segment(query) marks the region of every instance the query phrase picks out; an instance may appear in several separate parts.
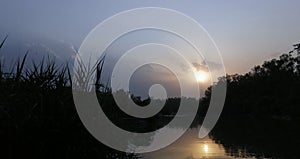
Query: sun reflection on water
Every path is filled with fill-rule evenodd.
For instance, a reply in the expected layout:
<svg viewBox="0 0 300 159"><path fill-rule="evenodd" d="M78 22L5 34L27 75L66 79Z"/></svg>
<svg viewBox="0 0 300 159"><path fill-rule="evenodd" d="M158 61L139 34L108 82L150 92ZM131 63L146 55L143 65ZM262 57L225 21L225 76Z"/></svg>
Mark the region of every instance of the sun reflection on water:
<svg viewBox="0 0 300 159"><path fill-rule="evenodd" d="M195 128L189 130L178 140L176 142L165 148L154 152L148 153L141 155L142 159L154 159L152 158L159 159L253 159L253 157L238 157L238 158L230 156L227 154L224 148L221 144L219 144L212 139L208 136L204 138L200 139L196 136L198 136L198 130L200 130Z"/></svg>
<svg viewBox="0 0 300 159"><path fill-rule="evenodd" d="M205 143L203 148L205 153L208 153L208 145L206 144Z"/></svg>

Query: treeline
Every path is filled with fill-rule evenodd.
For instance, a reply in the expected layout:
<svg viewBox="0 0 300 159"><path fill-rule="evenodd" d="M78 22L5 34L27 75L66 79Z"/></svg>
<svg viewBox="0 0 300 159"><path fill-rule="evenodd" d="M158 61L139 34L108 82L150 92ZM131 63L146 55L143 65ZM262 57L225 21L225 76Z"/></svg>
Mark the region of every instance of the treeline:
<svg viewBox="0 0 300 159"><path fill-rule="evenodd" d="M299 139L300 128L299 124L300 120L300 100L299 96L300 92L300 44L296 44L290 52L283 54L278 58L266 61L260 66L256 66L249 72L243 75L229 75L220 79L227 82L227 95L223 111L219 120L213 131L212 136L221 142L225 146L228 153L237 154L241 149L248 148L247 151L258 155L257 157L265 156L283 158L299 158L298 149L300 146L300 137ZM210 89L208 89L202 104L206 107L209 105Z"/></svg>

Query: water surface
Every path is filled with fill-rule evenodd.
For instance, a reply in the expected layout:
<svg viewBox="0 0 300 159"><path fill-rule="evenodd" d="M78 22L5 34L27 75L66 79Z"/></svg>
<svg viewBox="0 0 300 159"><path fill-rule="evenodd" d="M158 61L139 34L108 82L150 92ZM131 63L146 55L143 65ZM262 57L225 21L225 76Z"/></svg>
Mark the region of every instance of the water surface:
<svg viewBox="0 0 300 159"><path fill-rule="evenodd" d="M225 148L220 144L213 140L210 136L206 136L205 138L201 139L198 138L198 136L199 128L191 128L180 138L172 144L165 148L154 152L148 153L141 155L143 159L202 159L206 158L223 159L240 158L239 159L250 159L256 158L252 155L247 153L247 151L245 148L238 151L239 152L234 154L230 153L226 153ZM234 157L230 155L234 155L236 157Z"/></svg>

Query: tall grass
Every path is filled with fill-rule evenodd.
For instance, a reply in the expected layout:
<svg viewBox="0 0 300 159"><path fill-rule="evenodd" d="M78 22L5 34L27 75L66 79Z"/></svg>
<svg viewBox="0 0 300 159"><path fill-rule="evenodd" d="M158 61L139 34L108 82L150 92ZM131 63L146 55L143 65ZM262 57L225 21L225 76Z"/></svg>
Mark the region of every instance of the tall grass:
<svg viewBox="0 0 300 159"><path fill-rule="evenodd" d="M104 59L99 60L98 64L94 66L87 66L80 62L79 69L74 71L75 80L71 80L71 72L68 63L63 65L57 65L54 58L46 57L39 62L33 61L29 63L28 58L30 53L26 52L24 56L16 61L13 66L9 71L3 69L5 64L0 59L0 147L1 157L6 158L100 158L108 158L111 156L117 156L120 158L135 158L135 156L118 152L107 147L95 140L86 130L82 124L78 116L73 102L72 91L72 84L74 82L83 88L87 88L91 80L91 74L97 72L97 82L99 83L101 78L101 73ZM7 39L7 35L0 45L0 52L3 47ZM97 87L103 87L100 83Z"/></svg>
<svg viewBox="0 0 300 159"><path fill-rule="evenodd" d="M34 61L28 63L28 56L29 52L27 51L23 57L18 59L13 65L13 66L8 72L3 69L4 65L2 61L0 61L0 88L1 92L0 97L0 108L13 122L15 127L21 127L35 115L41 118L45 117L45 109L52 111L56 109L65 109L66 104L69 107L74 107L72 99L72 85L80 90L89 91L92 87L97 89L106 88L101 82L101 78L104 61L104 57L99 59L96 64L92 65L90 63L87 65L82 61L80 57L76 58L79 67L75 69L73 73L73 79L68 63L64 65L57 65L52 57L45 57L38 63ZM2 48L7 38L7 35L1 43L0 48ZM46 104L44 101L55 96L55 100L49 100ZM96 81L92 78L95 73ZM62 107L58 107L58 105L63 105ZM53 116L57 116L57 114L52 114Z"/></svg>
<svg viewBox="0 0 300 159"><path fill-rule="evenodd" d="M101 80L102 69L104 62L104 57L97 60L95 64L91 64L90 59L88 63L86 63L82 60L80 56L77 56L76 60L77 64L76 67L73 72L74 73L73 76L72 85L74 89L86 92L90 92L92 88L95 88L95 82L97 83L97 88L100 86L99 83ZM96 81L93 79L96 78ZM93 75L96 74L96 76Z"/></svg>
<svg viewBox="0 0 300 159"><path fill-rule="evenodd" d="M8 37L8 35L6 35L4 39L1 43L0 46L0 50L2 48L4 44Z"/></svg>
<svg viewBox="0 0 300 159"><path fill-rule="evenodd" d="M23 58L17 60L13 66L10 72L5 72L1 69L1 79L0 83L1 97L0 106L5 113L10 119L16 128L22 127L33 118L41 118L46 117L43 110L47 109L50 111L55 110L57 105L61 105L59 103L66 105L71 105L72 103L69 99L67 102L65 98L70 99L71 95L70 74L69 70L68 65L60 66L56 66L55 61L48 57L45 61L44 59L39 63L32 62L32 66L25 67L28 53L27 51ZM56 98L55 99L56 95L61 95L60 98ZM58 109L64 109L62 106ZM7 76L3 76L4 73ZM50 100L51 97L54 100ZM45 99L47 102L46 104Z"/></svg>
<svg viewBox="0 0 300 159"><path fill-rule="evenodd" d="M2 80L3 72L3 62L1 57L0 55L0 82ZM7 35L1 43L0 46L0 52L1 50L1 49L3 46L8 36ZM1 55L1 51L0 54Z"/></svg>

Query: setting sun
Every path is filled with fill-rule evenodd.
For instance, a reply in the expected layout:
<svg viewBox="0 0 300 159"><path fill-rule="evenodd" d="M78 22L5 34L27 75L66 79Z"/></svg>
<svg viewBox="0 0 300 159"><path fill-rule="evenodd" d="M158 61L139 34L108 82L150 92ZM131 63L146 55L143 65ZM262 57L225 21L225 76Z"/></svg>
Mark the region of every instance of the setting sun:
<svg viewBox="0 0 300 159"><path fill-rule="evenodd" d="M207 81L208 79L208 73L203 71L198 71L194 73L196 74L195 75L197 82L202 83Z"/></svg>

